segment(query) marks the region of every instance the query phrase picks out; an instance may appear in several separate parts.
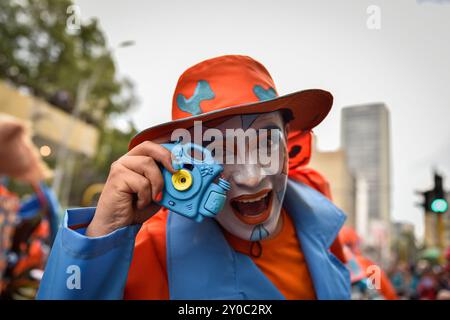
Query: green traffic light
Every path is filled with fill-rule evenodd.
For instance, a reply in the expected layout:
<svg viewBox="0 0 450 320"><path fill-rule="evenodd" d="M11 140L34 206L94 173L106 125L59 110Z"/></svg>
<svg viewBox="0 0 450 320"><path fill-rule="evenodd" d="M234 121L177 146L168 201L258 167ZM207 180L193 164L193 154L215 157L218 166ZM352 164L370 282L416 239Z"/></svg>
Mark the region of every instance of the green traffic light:
<svg viewBox="0 0 450 320"><path fill-rule="evenodd" d="M431 210L436 213L442 213L446 212L448 208L448 204L446 200L441 198L437 198L439 199L434 199L431 204Z"/></svg>

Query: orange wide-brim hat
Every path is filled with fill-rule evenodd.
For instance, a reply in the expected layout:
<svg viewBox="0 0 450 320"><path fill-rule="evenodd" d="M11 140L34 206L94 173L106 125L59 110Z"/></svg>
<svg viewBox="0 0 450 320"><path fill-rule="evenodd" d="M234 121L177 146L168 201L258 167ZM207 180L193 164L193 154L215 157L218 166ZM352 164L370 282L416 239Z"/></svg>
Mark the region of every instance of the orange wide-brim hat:
<svg viewBox="0 0 450 320"><path fill-rule="evenodd" d="M304 138L304 134L319 124L328 114L332 106L333 98L329 92L318 89L303 90L282 96L278 96L274 82L268 71L262 64L248 56L234 55L225 55L200 62L186 70L179 78L173 97L172 110L172 121L151 127L137 134L130 142L129 150L146 140L155 140L160 137L170 135L175 129L192 127L195 121L208 121L228 116L263 113L279 110L290 110L290 131L288 145L290 151L290 159L301 154L295 150Z"/></svg>

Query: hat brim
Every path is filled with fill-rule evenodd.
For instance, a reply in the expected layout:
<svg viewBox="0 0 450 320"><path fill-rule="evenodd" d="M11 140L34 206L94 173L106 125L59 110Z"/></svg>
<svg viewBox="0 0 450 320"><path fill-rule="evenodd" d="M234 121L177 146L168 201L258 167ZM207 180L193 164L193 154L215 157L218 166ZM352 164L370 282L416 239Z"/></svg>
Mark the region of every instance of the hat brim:
<svg viewBox="0 0 450 320"><path fill-rule="evenodd" d="M290 123L290 130L293 135L299 131L310 130L319 124L328 115L333 103L333 96L328 91L317 89L309 89L277 97L273 99L251 103L232 106L217 110L204 113L194 116L171 121L148 128L142 131L132 138L129 144L129 150L143 142L148 140L152 141L162 136L170 135L175 129L182 128L189 128L193 126L195 121L208 121L228 116L247 114L263 113L286 109L291 110L293 118Z"/></svg>

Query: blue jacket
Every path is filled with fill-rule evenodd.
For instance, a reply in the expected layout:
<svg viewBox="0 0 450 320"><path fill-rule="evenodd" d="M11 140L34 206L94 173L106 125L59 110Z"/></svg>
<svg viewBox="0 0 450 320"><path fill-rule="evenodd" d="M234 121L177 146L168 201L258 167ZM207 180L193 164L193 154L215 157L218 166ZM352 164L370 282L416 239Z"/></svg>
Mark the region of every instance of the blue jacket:
<svg viewBox="0 0 450 320"><path fill-rule="evenodd" d="M228 244L215 220L207 219L199 223L173 213L169 213L166 236L168 285L171 299L285 299L281 293L259 269L248 256L235 251ZM38 299L122 299L133 250L135 237L141 226L135 225L121 228L106 236L95 238L85 237L83 229L71 230L69 226L90 223L96 208L68 210L63 225L56 238L38 294ZM303 184L289 180L283 205L292 218L302 247L316 293L317 299L350 299L351 292L349 270L328 250L345 220L345 215L320 193Z"/></svg>

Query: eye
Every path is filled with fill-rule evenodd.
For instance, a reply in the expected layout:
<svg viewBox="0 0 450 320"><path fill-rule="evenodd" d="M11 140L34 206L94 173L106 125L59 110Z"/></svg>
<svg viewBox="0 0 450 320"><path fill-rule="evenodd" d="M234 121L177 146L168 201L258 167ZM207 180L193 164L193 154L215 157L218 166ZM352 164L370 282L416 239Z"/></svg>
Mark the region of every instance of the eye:
<svg viewBox="0 0 450 320"><path fill-rule="evenodd" d="M267 148L269 153L271 150L275 150L279 145L280 136L278 132L278 130L276 134L272 134L272 130L267 130L267 133L258 135L258 143L260 148Z"/></svg>

